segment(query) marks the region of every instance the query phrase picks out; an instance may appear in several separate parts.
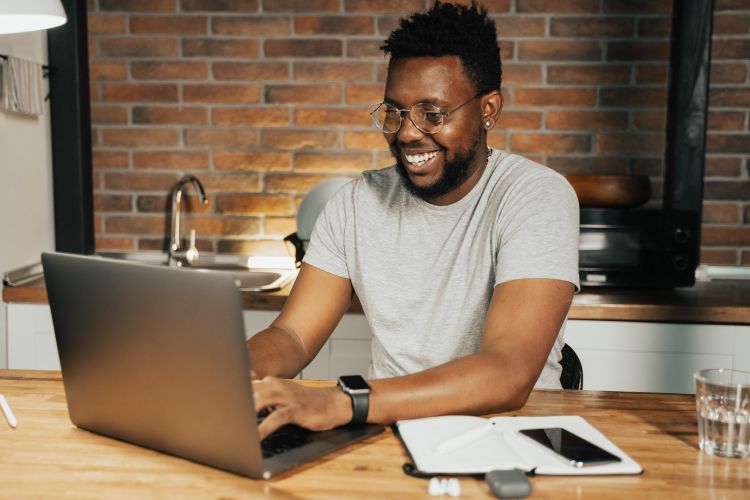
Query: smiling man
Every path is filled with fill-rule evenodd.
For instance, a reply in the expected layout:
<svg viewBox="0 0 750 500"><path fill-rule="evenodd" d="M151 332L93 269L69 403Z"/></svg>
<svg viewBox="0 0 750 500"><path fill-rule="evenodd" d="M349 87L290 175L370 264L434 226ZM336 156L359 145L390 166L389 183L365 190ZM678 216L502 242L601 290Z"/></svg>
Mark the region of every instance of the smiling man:
<svg viewBox="0 0 750 500"><path fill-rule="evenodd" d="M563 325L578 281L578 206L575 193L562 176L535 162L487 146L487 132L502 122L501 67L495 26L484 9L436 2L432 9L403 20L382 47L390 57L384 100L373 111L374 122L382 131L396 162L394 167L366 172L338 192L319 217L296 283L278 319L247 343L257 380L254 384L257 409L271 411L260 427L262 437L287 422L318 430L351 423L389 423L396 420L443 414L476 414L521 408L534 387L559 388ZM357 294L373 334L370 380L347 376L332 388L307 388L283 377L294 377L315 357Z"/></svg>

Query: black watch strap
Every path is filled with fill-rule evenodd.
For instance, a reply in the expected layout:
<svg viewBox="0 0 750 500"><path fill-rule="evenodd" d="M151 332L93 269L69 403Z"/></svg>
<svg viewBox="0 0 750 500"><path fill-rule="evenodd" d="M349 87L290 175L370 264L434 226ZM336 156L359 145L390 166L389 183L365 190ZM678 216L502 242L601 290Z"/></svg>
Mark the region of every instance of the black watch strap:
<svg viewBox="0 0 750 500"><path fill-rule="evenodd" d="M369 393L360 393L358 394L350 394L352 401L352 406L353 414L351 422L350 420L350 425L357 425L366 424L369 410Z"/></svg>
<svg viewBox="0 0 750 500"><path fill-rule="evenodd" d="M369 398L371 389L369 385L363 377L359 375L346 375L340 377L338 384L342 391L348 395L351 399L352 409L352 418L348 425L360 425L366 423L369 411Z"/></svg>

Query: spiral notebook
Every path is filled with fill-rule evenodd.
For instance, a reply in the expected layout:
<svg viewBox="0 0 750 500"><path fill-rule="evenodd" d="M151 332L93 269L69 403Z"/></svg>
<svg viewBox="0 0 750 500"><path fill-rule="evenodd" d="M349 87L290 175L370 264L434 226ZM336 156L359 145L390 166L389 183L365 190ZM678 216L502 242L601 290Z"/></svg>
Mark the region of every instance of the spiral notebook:
<svg viewBox="0 0 750 500"><path fill-rule="evenodd" d="M495 417L488 419L480 417L454 415L397 421L396 426L400 438L409 453L418 472L428 474L481 474L492 470L519 469L541 475L604 475L639 474L643 472L642 467L582 417L575 416L521 417ZM519 434L518 430L555 427L563 428L621 458L620 462L595 465L577 468ZM461 435L474 437L454 449L446 449L443 445Z"/></svg>

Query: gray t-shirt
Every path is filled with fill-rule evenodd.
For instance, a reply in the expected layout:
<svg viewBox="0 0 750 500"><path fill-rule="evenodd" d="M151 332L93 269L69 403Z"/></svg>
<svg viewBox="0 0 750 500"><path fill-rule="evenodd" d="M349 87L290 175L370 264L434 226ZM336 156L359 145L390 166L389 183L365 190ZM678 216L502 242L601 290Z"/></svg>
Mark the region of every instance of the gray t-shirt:
<svg viewBox="0 0 750 500"><path fill-rule="evenodd" d="M517 155L494 150L482 177L467 195L455 203L445 206L432 205L408 192L394 167L365 172L352 182L342 187L328 203L316 222L304 262L332 274L349 279L361 303L373 335L370 377L380 378L404 375L424 370L479 351L487 310L496 284L520 278L553 278L571 282L578 288L578 237L579 215L577 196L565 178L548 168ZM563 343L564 325L535 387L560 388L560 353Z"/></svg>

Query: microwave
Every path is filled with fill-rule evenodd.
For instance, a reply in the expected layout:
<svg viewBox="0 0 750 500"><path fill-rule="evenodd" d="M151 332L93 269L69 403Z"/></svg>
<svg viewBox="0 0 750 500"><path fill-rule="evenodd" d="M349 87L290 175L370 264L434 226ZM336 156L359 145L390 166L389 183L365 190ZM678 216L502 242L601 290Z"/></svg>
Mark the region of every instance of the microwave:
<svg viewBox="0 0 750 500"><path fill-rule="evenodd" d="M694 282L694 271L698 263L697 256L693 250L695 240L699 238L700 214L688 211L640 210L609 208L582 208L580 212L579 273L582 287L645 288L666 288L678 286L692 286Z"/></svg>

